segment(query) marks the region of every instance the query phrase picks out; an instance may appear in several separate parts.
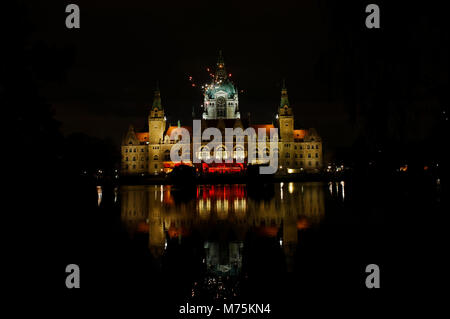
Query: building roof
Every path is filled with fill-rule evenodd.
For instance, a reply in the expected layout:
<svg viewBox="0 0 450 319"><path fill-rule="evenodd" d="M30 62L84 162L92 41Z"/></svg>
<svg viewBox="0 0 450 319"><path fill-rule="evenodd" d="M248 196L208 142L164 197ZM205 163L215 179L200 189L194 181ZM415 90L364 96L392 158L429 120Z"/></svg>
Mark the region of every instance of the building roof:
<svg viewBox="0 0 450 319"><path fill-rule="evenodd" d="M149 132L139 132L135 133L137 138L140 141L138 142L144 143L149 141Z"/></svg>
<svg viewBox="0 0 450 319"><path fill-rule="evenodd" d="M296 141L305 139L305 137L314 136L314 134L318 134L312 129L309 130L305 129L297 129L293 131L293 136ZM270 129L276 127L272 124L254 124L249 126L252 127L258 134L258 129L266 129L266 135L270 137ZM135 135L140 143L145 143L149 141L149 132L136 132ZM219 120L202 120L202 131L208 127L217 127ZM236 119L224 119L222 120L227 128L233 128L236 121ZM165 134L170 137L171 133L179 126L169 126ZM188 130L191 137L192 136L193 130L191 126L180 126L180 127ZM244 129L248 127L248 126L244 124Z"/></svg>
<svg viewBox="0 0 450 319"><path fill-rule="evenodd" d="M233 84L230 80L225 80L224 82L220 83L214 83L209 86L206 91L206 96L207 94L208 98L213 99L216 97L216 93L220 91L225 91L227 94L227 98L231 99L235 97L236 91L235 87Z"/></svg>
<svg viewBox="0 0 450 319"><path fill-rule="evenodd" d="M175 129L179 128L179 126L169 126L165 134L166 135L170 137L172 133ZM189 131L189 133L192 137L192 127L190 126L180 126L180 128L183 128Z"/></svg>
<svg viewBox="0 0 450 319"><path fill-rule="evenodd" d="M248 121L245 119L209 119L207 120L202 120L201 125L202 130L209 127L215 127L220 128L221 125L225 128L234 128L242 125L243 130L244 129L248 127Z"/></svg>
<svg viewBox="0 0 450 319"><path fill-rule="evenodd" d="M275 128L274 125L270 124L256 124L254 125L250 125L250 127L254 128L257 134L259 129L265 129L266 131L265 133L268 137L270 134L270 130L271 128Z"/></svg>
<svg viewBox="0 0 450 319"><path fill-rule="evenodd" d="M307 130L301 129L296 129L298 130L294 130L294 139L304 139L304 138L307 134Z"/></svg>

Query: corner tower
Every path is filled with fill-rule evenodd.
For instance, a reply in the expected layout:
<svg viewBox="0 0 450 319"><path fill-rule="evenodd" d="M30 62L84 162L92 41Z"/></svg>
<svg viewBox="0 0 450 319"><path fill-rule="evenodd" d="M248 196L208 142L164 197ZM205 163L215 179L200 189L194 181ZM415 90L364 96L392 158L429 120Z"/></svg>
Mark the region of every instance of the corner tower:
<svg viewBox="0 0 450 319"><path fill-rule="evenodd" d="M294 121L294 116L292 110L289 103L287 90L284 79L283 84L281 92L281 99L279 109L279 124L280 136L282 141L293 141Z"/></svg>
<svg viewBox="0 0 450 319"><path fill-rule="evenodd" d="M149 137L149 144L156 144L160 143L163 139L163 134L165 130L166 126L166 121L163 108L161 104L161 99L160 92L158 84L155 90L153 103L150 112L148 119Z"/></svg>

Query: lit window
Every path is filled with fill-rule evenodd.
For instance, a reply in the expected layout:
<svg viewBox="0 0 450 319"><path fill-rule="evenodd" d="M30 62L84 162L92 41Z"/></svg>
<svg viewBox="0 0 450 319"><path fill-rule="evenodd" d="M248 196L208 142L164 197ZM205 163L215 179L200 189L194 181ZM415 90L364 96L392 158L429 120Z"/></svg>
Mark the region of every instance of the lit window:
<svg viewBox="0 0 450 319"><path fill-rule="evenodd" d="M216 158L217 160L226 159L228 156L227 151L222 147L220 147L220 148L216 150Z"/></svg>
<svg viewBox="0 0 450 319"><path fill-rule="evenodd" d="M238 160L243 160L245 156L244 151L241 147L237 147L235 151L235 153L234 157Z"/></svg>
<svg viewBox="0 0 450 319"><path fill-rule="evenodd" d="M203 149L202 147L201 155L201 159L208 160L210 159L210 153L206 147L204 147Z"/></svg>

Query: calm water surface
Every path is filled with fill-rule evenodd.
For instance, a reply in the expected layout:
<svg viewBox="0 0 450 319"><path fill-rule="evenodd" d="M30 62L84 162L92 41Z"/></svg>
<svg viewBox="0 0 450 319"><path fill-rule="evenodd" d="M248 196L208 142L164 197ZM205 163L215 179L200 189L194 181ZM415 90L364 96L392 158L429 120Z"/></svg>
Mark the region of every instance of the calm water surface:
<svg viewBox="0 0 450 319"><path fill-rule="evenodd" d="M240 296L253 278L259 278L261 274L268 286L282 277L297 272L310 272L312 269L301 269L307 265L299 257L299 253L306 257L309 253L301 251L318 245L319 240L310 243L311 239L320 235L321 225L328 213L338 213L338 208L344 206L346 199L345 182L323 183L319 182L301 183L288 182L256 186L243 184L223 185L199 185L189 189L181 189L168 185L132 186L122 186L114 199L120 204L120 222L130 239L141 247L145 247L151 255L158 270L171 276L183 276L184 283L178 282L187 298L221 300ZM101 191L100 190L98 199L101 206Z"/></svg>
<svg viewBox="0 0 450 319"><path fill-rule="evenodd" d="M375 262L383 271L384 291L413 291L406 288L411 276L402 276L406 265L427 265L438 245L427 245L425 250L421 248L425 239L433 243L436 232L423 236L424 228L413 227L414 221L433 221L441 218L440 188L412 179L389 184L380 178L378 182L364 181L356 185L351 182L295 182L263 184L198 185L183 189L168 185L97 187L97 194L80 220L80 228L86 229L83 248L80 254L92 275L84 273L85 285L98 287L118 297L126 293L137 293L153 307L158 305L176 317L178 306L184 303L207 304L227 302L270 303L279 315L296 313L300 302L326 300L358 300L371 303L374 297L365 286L365 266ZM73 245L79 247L78 240Z"/></svg>

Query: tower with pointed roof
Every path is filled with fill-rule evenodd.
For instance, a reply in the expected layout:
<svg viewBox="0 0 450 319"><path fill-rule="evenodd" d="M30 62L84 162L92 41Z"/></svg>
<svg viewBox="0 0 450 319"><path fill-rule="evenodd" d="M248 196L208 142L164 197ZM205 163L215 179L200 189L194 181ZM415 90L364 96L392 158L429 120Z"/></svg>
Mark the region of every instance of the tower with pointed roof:
<svg viewBox="0 0 450 319"><path fill-rule="evenodd" d="M157 84L154 95L154 99L153 102L148 119L149 137L149 144L156 144L162 141L164 132L166 127L166 121L163 108L161 102L161 97L159 87L159 85Z"/></svg>
<svg viewBox="0 0 450 319"><path fill-rule="evenodd" d="M235 119L240 118L238 94L235 86L230 79L226 71L224 59L222 55L222 51L219 51L219 54L216 66L216 71L212 83L206 86L204 96L204 110L202 118L207 120L212 119Z"/></svg>
<svg viewBox="0 0 450 319"><path fill-rule="evenodd" d="M293 141L294 121L294 116L289 102L287 90L286 85L284 79L281 92L281 99L278 113L279 115L278 119L279 123L279 127L281 140L286 142Z"/></svg>

